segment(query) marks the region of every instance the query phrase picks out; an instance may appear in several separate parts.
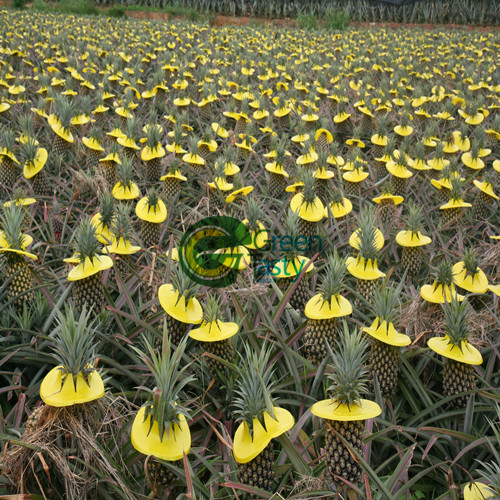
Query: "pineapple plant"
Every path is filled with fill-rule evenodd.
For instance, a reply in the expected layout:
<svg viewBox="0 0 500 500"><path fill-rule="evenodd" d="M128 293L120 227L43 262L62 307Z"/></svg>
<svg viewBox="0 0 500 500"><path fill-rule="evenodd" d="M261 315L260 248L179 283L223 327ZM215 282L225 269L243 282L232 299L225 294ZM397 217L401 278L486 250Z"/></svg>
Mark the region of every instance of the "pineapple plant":
<svg viewBox="0 0 500 500"><path fill-rule="evenodd" d="M150 124L147 125L146 134L146 144L141 152L141 158L145 165L145 178L146 182L154 183L159 181L162 173L162 167L161 160L166 154L165 150L161 144L161 138L162 128L156 123Z"/></svg>
<svg viewBox="0 0 500 500"><path fill-rule="evenodd" d="M29 265L26 259L31 259L36 260L37 256L27 251L27 247L33 242L33 238L23 233L24 210L22 205L14 204L9 204L0 216L0 220L2 229L0 232L0 255L2 256L5 267L6 279L8 283L7 290L7 300L12 302L14 307L18 310L22 311L24 303L34 300L33 281L33 276Z"/></svg>
<svg viewBox="0 0 500 500"><path fill-rule="evenodd" d="M459 287L471 293L483 294L487 292L488 288L488 280L486 275L479 266L479 258L476 251L473 249L466 249L463 254L463 260L455 264L452 269L454 277L454 283Z"/></svg>
<svg viewBox="0 0 500 500"><path fill-rule="evenodd" d="M99 174L103 177L106 183L107 188L110 190L113 188L116 183L117 171L117 165L122 165L118 154L119 148L117 144L114 142L112 142L108 154L102 158L99 159L98 167L96 169Z"/></svg>
<svg viewBox="0 0 500 500"><path fill-rule="evenodd" d="M110 254L114 255L114 263L113 270L117 273L124 279L130 275L134 270L134 264L131 256L140 251L142 247L132 244L131 239L133 235L132 225L130 220L128 207L122 206L114 215L110 229L111 237L112 235L111 244L105 247L106 251Z"/></svg>
<svg viewBox="0 0 500 500"><path fill-rule="evenodd" d="M307 302L304 313L308 319L304 339L304 348L307 359L317 366L328 356L327 344L334 345L337 337L337 319L352 313L352 306L348 300L341 295L342 289L342 281L345 275L345 259L341 259L335 250L334 254L329 255L321 281L318 288L319 292Z"/></svg>
<svg viewBox="0 0 500 500"><path fill-rule="evenodd" d="M52 152L59 156L64 156L70 151L75 141L71 129L71 122L74 112L74 105L62 96L58 95L54 101L54 114L49 115L47 119L52 131L55 135L52 145Z"/></svg>
<svg viewBox="0 0 500 500"><path fill-rule="evenodd" d="M408 346L412 340L406 335L397 332L394 324L397 320L397 303L401 291L388 287L383 287L378 290L373 300L372 309L375 319L370 327L364 327L363 331L371 337L371 343L369 359L369 365L371 370L373 385L376 379L383 397L390 398L394 396L398 380L399 366L399 355L397 347Z"/></svg>
<svg viewBox="0 0 500 500"><path fill-rule="evenodd" d="M344 328L340 333L334 351L329 347L330 364L327 376L330 384L328 388L328 398L314 404L311 409L312 414L324 420L326 425L325 448L327 471L332 481L340 485L346 481L353 483L358 482L362 469L352 450L361 455L363 451L363 443L366 420L377 417L382 412L378 404L360 397L368 392L369 369L366 365L368 354L368 341L357 331L350 333L344 321Z"/></svg>
<svg viewBox="0 0 500 500"><path fill-rule="evenodd" d="M210 294L204 307L203 322L200 326L191 330L188 336L201 343L205 352L211 355L208 359L208 364L209 370L212 376L216 376L218 372L223 372L227 369L224 361L231 364L234 360L236 353L232 343L231 338L238 333L239 327L238 323L223 321L223 314L220 300L216 295Z"/></svg>
<svg viewBox="0 0 500 500"><path fill-rule="evenodd" d="M344 189L345 195L349 198L359 198L361 191L362 182L369 177L369 173L364 170L363 167L364 163L359 160L357 151L353 155L354 159L355 158L352 162L352 170L349 170L342 175L344 182Z"/></svg>
<svg viewBox="0 0 500 500"><path fill-rule="evenodd" d="M167 209L164 203L160 198L158 194L154 189L150 189L147 196L138 201L136 208L136 214L141 221L141 239L144 247L149 248L159 246L161 233L161 226L165 221L167 217Z"/></svg>
<svg viewBox="0 0 500 500"><path fill-rule="evenodd" d="M396 211L396 206L400 205L405 200L402 196L393 194L393 186L387 182L382 185L382 195L373 198L373 201L378 204L377 212L384 227L388 227L394 219Z"/></svg>
<svg viewBox="0 0 500 500"><path fill-rule="evenodd" d="M330 180L334 178L334 173L328 169L328 165L329 151L319 151L317 160L318 168L314 172L315 186L315 190L318 197L322 203L325 203L327 199L328 193L330 189Z"/></svg>
<svg viewBox="0 0 500 500"><path fill-rule="evenodd" d="M325 128L320 128L316 130L314 135L315 145L315 149L319 154L321 151L328 152L329 146L333 141L333 136L330 131Z"/></svg>
<svg viewBox="0 0 500 500"><path fill-rule="evenodd" d="M260 350L256 350L244 343L244 348L240 355L240 361L238 365L238 380L233 399L233 413L235 421L240 423L234 434L233 443L233 452L238 468L238 479L241 483L268 491L272 491L274 480L274 447L273 438L277 438L293 427L294 423L293 417L289 411L276 405L277 401L273 394L275 383L273 366L270 362L271 350L269 346L263 346Z"/></svg>
<svg viewBox="0 0 500 500"><path fill-rule="evenodd" d="M146 464L146 470L148 481L154 492L157 494L170 487L177 476L166 463L179 467L182 463L183 457L189 453L191 446L191 434L187 420L190 418L189 411L182 402L183 393L189 384L195 380L194 376L187 372L191 363L185 363L184 356L187 339L183 339L175 349L172 344L166 326L164 326L162 343L158 354L151 340L143 339L144 351L135 346L132 347L154 380L155 385L153 389L141 386L148 394L148 400L140 409L134 419L131 431L131 442L135 449L148 457Z"/></svg>
<svg viewBox="0 0 500 500"><path fill-rule="evenodd" d="M116 167L118 181L114 186L112 190L112 194L115 199L124 203L125 204L130 203L140 196L139 188L133 180L133 161L128 157L124 157L120 164Z"/></svg>
<svg viewBox="0 0 500 500"><path fill-rule="evenodd" d="M285 251L284 258L278 260L271 271L277 282L278 287L285 293L289 286L299 280L289 299L290 306L295 309L302 309L309 299L310 294L308 274L314 269L314 266L307 257L299 254L298 245L292 244ZM285 236L290 237L292 242L296 242L300 235L298 231L298 214L289 209L285 223ZM310 250L312 247L312 238L307 245ZM305 267L306 269L301 279L299 277Z"/></svg>
<svg viewBox="0 0 500 500"><path fill-rule="evenodd" d="M351 134L353 127L353 123L351 119L351 114L347 113L348 103L347 98L342 98L338 103L336 114L333 118L334 123L336 132L339 137L340 142L343 142L347 136Z"/></svg>
<svg viewBox="0 0 500 500"><path fill-rule="evenodd" d="M186 182L187 178L182 175L180 167L181 167L180 162L177 158L174 158L169 165L167 174L159 179L163 182L162 187L162 196L169 207L173 207L175 204L181 192L181 182Z"/></svg>
<svg viewBox="0 0 500 500"><path fill-rule="evenodd" d="M387 119L383 116L378 119L376 129L376 133L371 137L372 149L372 154L374 158L378 158L383 156L385 152L385 149L388 143L387 130Z"/></svg>
<svg viewBox="0 0 500 500"><path fill-rule="evenodd" d="M99 162L102 154L105 150L101 143L102 131L98 126L92 125L88 130L86 134L82 139L82 142L86 148L86 155L85 153L86 161L85 166L90 172L98 168L100 164Z"/></svg>
<svg viewBox="0 0 500 500"><path fill-rule="evenodd" d="M461 179L455 177L451 179L451 185L450 200L439 207L442 212L442 227L448 228L453 225L459 224L463 214L463 210L472 206L470 203L464 201L462 196L463 190L463 183Z"/></svg>
<svg viewBox="0 0 500 500"><path fill-rule="evenodd" d="M484 180L480 181L476 179L472 182L478 190L472 204L474 217L478 220L485 220L490 216L493 211L493 206L494 200L499 200L498 196L494 191L491 176L485 176Z"/></svg>
<svg viewBox="0 0 500 500"><path fill-rule="evenodd" d="M284 196L287 183L286 179L289 178L289 174L286 172L285 168L287 157L291 154L286 151L286 145L285 141L280 141L276 146L276 155L273 161L266 164L265 168L269 173L269 193L273 198L280 199Z"/></svg>
<svg viewBox="0 0 500 500"><path fill-rule="evenodd" d="M116 139L116 142L124 149L122 149L124 157L129 159L134 167L136 165L138 150L139 152L140 148L135 141L139 141L138 134L138 126L137 119L133 115L126 120L125 132L121 136ZM149 146L153 148L155 146Z"/></svg>
<svg viewBox="0 0 500 500"><path fill-rule="evenodd" d="M360 298L369 303L377 286L379 278L385 277L385 273L378 269L377 260L377 254L383 245L383 236L375 227L375 214L373 210L369 209L365 209L360 215L358 219L359 228L351 238L356 237L350 243L358 252L357 256L349 256L346 262L346 266L349 273L356 278L356 290ZM361 301L357 299L357 304L360 305Z"/></svg>
<svg viewBox="0 0 500 500"><path fill-rule="evenodd" d="M445 321L444 337L434 337L428 340L428 345L430 349L444 357L443 388L444 397L454 397L452 404L457 407L463 407L467 405L469 396L461 393L474 390L476 386L473 366L482 364L482 357L480 352L468 342L469 333L467 323L467 301L460 302L453 297L450 302L446 302L443 306Z"/></svg>
<svg viewBox="0 0 500 500"><path fill-rule="evenodd" d="M158 293L158 297L161 305L166 313L165 318L171 340L177 346L186 334L190 325L197 325L201 323L203 319L203 312L202 307L196 297L199 286L176 267L171 268L171 282L160 286Z"/></svg>
<svg viewBox="0 0 500 500"><path fill-rule="evenodd" d="M421 297L427 302L435 304L443 304L450 301L454 298L459 301L463 301L464 297L458 294L455 287L455 277L452 264L447 260L443 258L433 272L434 279L432 284L427 284L421 287L420 292Z"/></svg>
<svg viewBox="0 0 500 500"><path fill-rule="evenodd" d="M408 167L409 161L405 152L397 150L393 152L393 158L386 163L386 169L391 175L391 181L392 191L395 195L405 197L408 186L408 181L413 175Z"/></svg>
<svg viewBox="0 0 500 500"><path fill-rule="evenodd" d="M102 272L113 266L113 261L109 256L100 254L101 249L101 245L97 239L96 228L93 222L89 219L85 219L80 224L77 231L76 236L75 252L78 259L78 264L71 269L67 277L68 281L74 282L73 289L73 296L76 310L81 312L85 305L96 317L100 312L104 303L104 291L102 279Z"/></svg>
<svg viewBox="0 0 500 500"><path fill-rule="evenodd" d="M110 193L103 193L99 199L100 205L100 211L92 217L92 221L96 228L96 236L99 242L104 245L108 245L111 243L113 236L111 232L111 228L114 220L116 211L115 208L115 201L113 197Z"/></svg>
<svg viewBox="0 0 500 500"><path fill-rule="evenodd" d="M33 139L29 139L21 145L22 156L24 161L23 172L24 177L30 181L33 191L36 196L48 196L51 192L51 184L44 168L48 158L48 153L46 149L38 146Z"/></svg>
<svg viewBox="0 0 500 500"><path fill-rule="evenodd" d="M20 163L14 154L15 142L14 132L8 128L3 128L0 133L0 185L8 189L12 189L18 178L19 174L19 167Z"/></svg>
<svg viewBox="0 0 500 500"><path fill-rule="evenodd" d="M406 222L407 229L398 232L396 236L396 243L402 247L401 262L401 266L408 276L416 277L419 273L422 265L423 257L423 247L431 243L431 238L421 233L422 225L422 212L421 208L413 203L409 203L408 208L408 214Z"/></svg>

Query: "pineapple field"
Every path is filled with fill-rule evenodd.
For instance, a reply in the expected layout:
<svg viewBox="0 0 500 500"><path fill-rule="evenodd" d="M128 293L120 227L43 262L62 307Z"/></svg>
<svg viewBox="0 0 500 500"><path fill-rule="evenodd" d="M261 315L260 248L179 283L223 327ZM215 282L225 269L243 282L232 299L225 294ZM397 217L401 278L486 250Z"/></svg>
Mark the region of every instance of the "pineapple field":
<svg viewBox="0 0 500 500"><path fill-rule="evenodd" d="M262 26L217 26L186 21L164 22L2 10L0 20L0 499L366 499L395 500L500 498L500 112L500 34L499 30L350 28L345 31L278 29Z"/></svg>

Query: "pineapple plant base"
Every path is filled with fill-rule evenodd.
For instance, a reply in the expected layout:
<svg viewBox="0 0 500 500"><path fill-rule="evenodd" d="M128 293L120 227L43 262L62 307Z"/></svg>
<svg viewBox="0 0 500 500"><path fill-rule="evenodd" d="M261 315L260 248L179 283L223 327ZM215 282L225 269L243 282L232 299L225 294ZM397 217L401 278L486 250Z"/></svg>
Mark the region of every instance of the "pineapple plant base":
<svg viewBox="0 0 500 500"><path fill-rule="evenodd" d="M345 195L350 198L359 196L360 194L360 183L347 181L345 183Z"/></svg>
<svg viewBox="0 0 500 500"><path fill-rule="evenodd" d="M42 170L31 179L33 191L36 196L47 196L51 194L51 185L49 180L44 170Z"/></svg>
<svg viewBox="0 0 500 500"><path fill-rule="evenodd" d="M421 247L403 247L402 253L401 264L403 270L406 271L408 276L418 276L422 264L423 256L423 251Z"/></svg>
<svg viewBox="0 0 500 500"><path fill-rule="evenodd" d="M143 244L144 248L155 247L159 245L160 241L160 229L159 224L153 223L146 221L142 221L141 226L141 230L140 234Z"/></svg>
<svg viewBox="0 0 500 500"><path fill-rule="evenodd" d="M202 344L205 351L231 363L235 357L235 350L230 339L224 339L226 340L211 342L206 342ZM220 361L210 357L207 357L208 366L211 375L216 376L218 371L223 373L227 368L225 364Z"/></svg>
<svg viewBox="0 0 500 500"><path fill-rule="evenodd" d="M357 279L356 284L356 290L361 297L363 297L366 301L370 302L373 296L374 292L378 285L380 279L371 280L367 280ZM356 298L355 303L358 306L362 306L363 302L358 298Z"/></svg>
<svg viewBox="0 0 500 500"><path fill-rule="evenodd" d="M146 468L147 480L151 488L155 492L160 492L164 489L170 487L176 479L176 474L166 466L157 460L151 455L146 461ZM177 461L171 462L173 466L183 469L184 467L182 459Z"/></svg>
<svg viewBox="0 0 500 500"><path fill-rule="evenodd" d="M378 207L378 213L383 224L387 227L392 220L394 219L394 215L396 210L396 206L392 200L382 200Z"/></svg>
<svg viewBox="0 0 500 500"><path fill-rule="evenodd" d="M376 180L377 182L381 180L387 176L388 172L384 163L378 163L376 169ZM383 154L383 150L382 153L380 156L384 155Z"/></svg>
<svg viewBox="0 0 500 500"><path fill-rule="evenodd" d="M342 441L339 435L353 448L360 454L362 454L363 436L365 425L365 421L349 421L345 422L339 421L326 420L326 454L327 470L332 480L336 483L344 484L340 477L351 482L357 482L361 474L362 468Z"/></svg>
<svg viewBox="0 0 500 500"><path fill-rule="evenodd" d="M180 180L175 178L166 178L163 184L162 193L163 197L168 205L170 205L176 200L180 193Z"/></svg>
<svg viewBox="0 0 500 500"><path fill-rule="evenodd" d="M459 223L462 217L463 213L462 208L449 208L443 210L442 219L442 225L444 227Z"/></svg>
<svg viewBox="0 0 500 500"><path fill-rule="evenodd" d="M289 298L289 303L292 308L302 310L309 299L310 298L309 281L308 277L305 275L299 282ZM284 294L291 285L291 280L288 278L281 278L277 280L277 284L280 289Z"/></svg>
<svg viewBox="0 0 500 500"><path fill-rule="evenodd" d="M99 161L101 154L101 152L96 150L90 149L89 149L86 155L86 159L85 168L90 171L91 171L99 166Z"/></svg>
<svg viewBox="0 0 500 500"><path fill-rule="evenodd" d="M402 178L392 175L391 178L391 185L393 190L393 194L396 196L401 196L405 197L406 195L408 184L408 179L406 178Z"/></svg>
<svg viewBox="0 0 500 500"><path fill-rule="evenodd" d="M267 447L254 459L244 464L238 464L238 481L244 484L262 489L266 491L271 491L274 480L274 465L273 442L271 441Z"/></svg>
<svg viewBox="0 0 500 500"><path fill-rule="evenodd" d="M97 169L100 174L105 180L107 184L110 189L113 187L116 182L116 168L114 163L106 161L107 162L101 162L99 168Z"/></svg>
<svg viewBox="0 0 500 500"><path fill-rule="evenodd" d="M16 182L18 178L19 171L15 163L7 157L4 157L0 164L0 184L8 188L12 188Z"/></svg>
<svg viewBox="0 0 500 500"><path fill-rule="evenodd" d="M307 359L315 365L319 365L328 355L327 342L331 347L335 346L335 342L337 337L336 332L336 317L324 320L308 320L306 330L304 336L304 351L305 349Z"/></svg>
<svg viewBox="0 0 500 500"><path fill-rule="evenodd" d="M13 300L13 305L17 310L22 311L25 303L28 305L33 302L35 295L33 289L33 279L31 271L28 265L24 261L13 263L7 266L7 275L12 277L7 289L7 301Z"/></svg>
<svg viewBox="0 0 500 500"><path fill-rule="evenodd" d="M446 358L445 360L443 378L443 392L446 397L451 397L463 392L473 390L476 388L474 368L470 365L462 363ZM462 395L456 397L452 402L455 407L466 407L470 395Z"/></svg>
<svg viewBox="0 0 500 500"><path fill-rule="evenodd" d="M53 142L53 153L57 155L62 156L69 152L71 147L71 143L68 142L58 135L56 133L56 136Z"/></svg>
<svg viewBox="0 0 500 500"><path fill-rule="evenodd" d="M382 396L386 398L391 398L394 394L397 386L399 367L399 357L397 349L393 346L374 339L372 340L369 362L372 372L372 376L377 378Z"/></svg>
<svg viewBox="0 0 500 500"><path fill-rule="evenodd" d="M74 282L73 295L75 306L78 312L82 311L84 305L86 304L88 311L92 306L92 317L98 316L104 303L104 290L102 280L101 271L89 277Z"/></svg>
<svg viewBox="0 0 500 500"><path fill-rule="evenodd" d="M278 199L282 198L284 194L287 185L286 178L282 175L277 174L273 173L270 173L269 182L269 191L271 196Z"/></svg>
<svg viewBox="0 0 500 500"><path fill-rule="evenodd" d="M178 345L183 338L186 334L189 326L187 323L180 322L171 316L166 313L165 318L170 338L173 344Z"/></svg>
<svg viewBox="0 0 500 500"><path fill-rule="evenodd" d="M473 205L473 213L474 217L478 220L483 220L487 218L491 214L493 203L493 198L481 191L479 193L474 200Z"/></svg>
<svg viewBox="0 0 500 500"><path fill-rule="evenodd" d="M146 162L145 163L145 177L147 182L158 182L160 178L162 169L161 162L161 158L155 158L151 160Z"/></svg>
<svg viewBox="0 0 500 500"><path fill-rule="evenodd" d="M23 436L23 446L12 444L2 458L2 475L7 478L19 492L29 491L33 494L42 495L48 491L64 492L64 498L70 500L81 500L87 498L94 498L97 485L108 495L113 496L112 490L99 480L102 474L109 477L123 493L124 497L131 500L137 497L122 480L121 475L109 460L112 452L108 445L126 423L127 410L119 400L105 396L98 401L60 408L43 405L32 413L26 425L26 430ZM50 479L44 471L48 467L50 471Z"/></svg>
<svg viewBox="0 0 500 500"><path fill-rule="evenodd" d="M305 237L309 239L317 235L317 223L308 221L304 219L300 218L298 220L298 235L301 236Z"/></svg>
<svg viewBox="0 0 500 500"><path fill-rule="evenodd" d="M135 268L134 264L130 255L122 255L117 257L114 261L113 270L115 277L118 272L122 280L124 280L134 274Z"/></svg>

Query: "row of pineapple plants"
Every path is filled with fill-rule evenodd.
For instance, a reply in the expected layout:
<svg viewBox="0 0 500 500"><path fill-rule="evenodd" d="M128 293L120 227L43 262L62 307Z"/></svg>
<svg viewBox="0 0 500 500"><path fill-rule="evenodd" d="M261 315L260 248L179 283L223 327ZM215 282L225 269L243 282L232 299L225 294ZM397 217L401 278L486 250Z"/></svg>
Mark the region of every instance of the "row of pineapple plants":
<svg viewBox="0 0 500 500"><path fill-rule="evenodd" d="M2 221L2 327L5 332L6 429L29 446L5 438L4 473L8 490L75 497L195 494L203 498L223 498L244 490L264 498L276 493L309 497L335 494L399 496L419 491L436 498L494 484L494 444L474 462L482 434L492 432L483 412L495 419L495 310L498 306L498 89L492 48L499 44L494 35L445 34L455 50L466 36L473 42L463 64L451 58L428 70L442 43L428 33L379 32L378 61L368 70L364 57L374 50L359 44L360 32L349 32L330 53L327 34L312 35L302 57L296 54L304 42L292 32L281 32L265 66L252 65L260 31L125 22L126 39L149 48L140 58L126 46L118 47L106 24L82 24L99 45L66 53L43 42L18 53L8 50L9 66L3 72L1 185L5 205ZM218 293L190 281L177 262L181 236L190 224L209 214L244 218L254 238L243 247L226 249L220 262L229 266L239 254L237 282ZM404 71L385 50L397 42L409 51ZM400 455L402 446L415 451L427 468L421 477L417 463ZM430 431L473 445L435 444ZM51 40L59 21L47 16L50 21L40 39ZM449 467L450 482L444 474L425 485L435 468ZM223 63L230 53L240 60L237 73ZM147 39L161 34L166 43L153 50ZM470 477L455 463L460 456L468 463ZM42 473L47 463L54 474L47 483ZM82 28L69 17L68 33ZM387 464L402 458L395 474ZM427 42L426 58L415 43ZM473 74L471 63L483 51ZM274 40L274 34L263 30L264 39ZM16 23L26 14L11 14ZM98 334L100 351L92 349ZM94 453L84 455L90 441ZM388 446L386 433L397 443ZM42 460L32 449L43 449ZM475 479L485 486L467 485Z"/></svg>

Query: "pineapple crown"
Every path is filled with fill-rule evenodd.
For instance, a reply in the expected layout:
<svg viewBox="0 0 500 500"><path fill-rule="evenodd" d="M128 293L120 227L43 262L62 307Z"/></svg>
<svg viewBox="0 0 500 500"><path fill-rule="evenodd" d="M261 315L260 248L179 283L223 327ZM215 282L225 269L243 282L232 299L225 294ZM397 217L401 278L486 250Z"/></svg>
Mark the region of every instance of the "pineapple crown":
<svg viewBox="0 0 500 500"><path fill-rule="evenodd" d="M425 160L426 158L425 146L422 142L418 142L415 146L413 152L415 159L420 160Z"/></svg>
<svg viewBox="0 0 500 500"><path fill-rule="evenodd" d="M148 393L149 397L146 404L145 419L151 416L150 425L150 433L153 427L153 423L157 421L160 440L162 440L165 430L168 438L171 429L175 434L175 425L180 425L180 415L189 418L188 410L180 403L182 392L188 384L195 380L194 376L184 373L190 368L190 363L186 363L182 360L188 337L184 337L179 343L177 348L173 349L165 324L164 326L162 348L158 355L153 343L143 337L144 351L132 345L132 348L143 362L154 379L155 385L153 389L143 386L139 387Z"/></svg>
<svg viewBox="0 0 500 500"><path fill-rule="evenodd" d="M381 187L382 194L385 195L392 195L393 193L393 187L390 181L384 181Z"/></svg>
<svg viewBox="0 0 500 500"><path fill-rule="evenodd" d="M286 158L286 145L285 141L281 140L282 141L279 141L276 147L276 163L283 166L285 164Z"/></svg>
<svg viewBox="0 0 500 500"><path fill-rule="evenodd" d="M340 189L334 188L332 190L328 191L327 195L330 202L330 203L337 204L342 204L344 199L344 195L342 191Z"/></svg>
<svg viewBox="0 0 500 500"><path fill-rule="evenodd" d="M2 129L0 139L0 146L9 152L13 152L15 147L16 142L15 141L15 134L13 130L9 128L6 127Z"/></svg>
<svg viewBox="0 0 500 500"><path fill-rule="evenodd" d="M211 127L207 126L204 130L202 134L201 140L202 142L206 142L208 143L212 141L213 137L213 132Z"/></svg>
<svg viewBox="0 0 500 500"><path fill-rule="evenodd" d="M373 312L381 321L394 322L397 317L398 312L397 308L398 304L398 299L401 292L400 287L396 289L392 287L384 286L379 288L374 297L372 308Z"/></svg>
<svg viewBox="0 0 500 500"><path fill-rule="evenodd" d="M223 153L224 157L226 158L226 162L236 163L235 162L237 157L237 153L236 149L229 144L224 148Z"/></svg>
<svg viewBox="0 0 500 500"><path fill-rule="evenodd" d="M369 371L365 363L368 356L368 341L360 331L350 332L345 321L343 321L344 326L337 341L337 347L334 352L327 342L330 360L329 366L332 370L327 373L327 377L330 383L328 390L330 397L342 404L350 406L354 404L359 404L362 395L368 392L368 381Z"/></svg>
<svg viewBox="0 0 500 500"><path fill-rule="evenodd" d="M387 119L385 116L381 116L377 124L376 128L376 132L379 136L383 137L386 135L388 127L387 124Z"/></svg>
<svg viewBox="0 0 500 500"><path fill-rule="evenodd" d="M38 151L38 147L33 137L29 137L27 141L21 144L21 153L23 158L25 162L29 163L33 163L36 157Z"/></svg>
<svg viewBox="0 0 500 500"><path fill-rule="evenodd" d="M384 148L384 153L391 156L396 147L396 143L394 137L393 138L392 136L388 138L386 146Z"/></svg>
<svg viewBox="0 0 500 500"><path fill-rule="evenodd" d="M366 260L372 260L376 258L375 238L376 234L375 222L376 218L374 209L370 206L363 208L358 218L359 233L358 234L360 244L359 245L359 254Z"/></svg>
<svg viewBox="0 0 500 500"><path fill-rule="evenodd" d="M304 183L303 190L302 195L303 193L304 204L313 204L316 198L317 198L315 190L315 179L311 170L310 169L306 169L302 171L300 176L303 183Z"/></svg>
<svg viewBox="0 0 500 500"><path fill-rule="evenodd" d="M125 136L129 139L136 140L138 136L138 131L137 133L138 125L137 120L135 116L131 116L133 117L127 118Z"/></svg>
<svg viewBox="0 0 500 500"><path fill-rule="evenodd" d="M362 132L362 128L360 126L356 126L353 128L352 137L352 138L356 140L360 140Z"/></svg>
<svg viewBox="0 0 500 500"><path fill-rule="evenodd" d="M187 304L191 298L195 297L199 289L199 285L195 282L190 279L187 275L183 273L181 269L177 267L172 267L171 270L170 282L171 282L175 290L179 292L178 301L184 296L186 304Z"/></svg>
<svg viewBox="0 0 500 500"><path fill-rule="evenodd" d="M454 177L452 178L451 179L451 188L450 199L453 200L462 200L463 192L463 182L459 179L461 178Z"/></svg>
<svg viewBox="0 0 500 500"><path fill-rule="evenodd" d="M161 130L157 123L152 123L147 127L146 134L147 143L151 148L155 149L160 144L161 140Z"/></svg>
<svg viewBox="0 0 500 500"><path fill-rule="evenodd" d="M111 193L106 192L101 195L100 200L100 210L101 220L103 227L111 227L115 213L115 208L114 199Z"/></svg>
<svg viewBox="0 0 500 500"><path fill-rule="evenodd" d="M434 121L430 121L425 127L423 133L423 139L429 139L435 137L437 133L437 123Z"/></svg>
<svg viewBox="0 0 500 500"><path fill-rule="evenodd" d="M131 158L125 157L121 160L121 164L118 164L116 168L118 177L121 183L124 187L128 187L132 184L133 180L133 164Z"/></svg>
<svg viewBox="0 0 500 500"><path fill-rule="evenodd" d="M410 201L408 204L408 211L407 224L408 230L415 234L421 230L422 224L422 211L421 207L415 204L414 202Z"/></svg>
<svg viewBox="0 0 500 500"><path fill-rule="evenodd" d="M170 163L168 167L168 169L169 173L173 173L181 169L181 163L178 158L174 157Z"/></svg>
<svg viewBox="0 0 500 500"><path fill-rule="evenodd" d="M438 142L435 148L434 149L434 158L439 159L443 159L444 157L444 145L442 142Z"/></svg>
<svg viewBox="0 0 500 500"><path fill-rule="evenodd" d="M453 268L452 264L447 260L443 259L438 265L436 269L435 269L433 273L435 280L438 285L449 286L453 285L453 272L452 268Z"/></svg>
<svg viewBox="0 0 500 500"><path fill-rule="evenodd" d="M477 140L474 140L471 145L470 153L472 158L473 159L477 159L479 158L480 150L482 147L481 143Z"/></svg>
<svg viewBox="0 0 500 500"><path fill-rule="evenodd" d="M402 127L406 127L409 126L410 122L410 114L406 111L404 111L401 117L400 123Z"/></svg>
<svg viewBox="0 0 500 500"><path fill-rule="evenodd" d="M157 191L154 188L150 188L146 197L147 200L148 210L149 211L150 209L154 209L159 206L158 205L160 201L160 197Z"/></svg>
<svg viewBox="0 0 500 500"><path fill-rule="evenodd" d="M211 294L207 298L206 302L203 308L204 311L203 318L207 323L215 322L216 321L220 321L223 319L223 315L221 307L221 303L220 298L216 295Z"/></svg>
<svg viewBox="0 0 500 500"><path fill-rule="evenodd" d="M56 345L52 347L53 351L53 355L61 366L62 378L63 385L68 375L72 375L75 390L76 392L77 378L80 373L89 386L89 376L94 371L96 319L91 319L91 310L87 311L85 304L79 315L71 306L66 305L64 312L60 312L57 319L57 325L53 333L53 338Z"/></svg>
<svg viewBox="0 0 500 500"><path fill-rule="evenodd" d="M257 225L257 221L260 221L262 214L261 206L256 198L250 196L245 206L245 211L246 217L248 221L248 226L250 230L255 231L259 229Z"/></svg>
<svg viewBox="0 0 500 500"><path fill-rule="evenodd" d="M83 220L79 226L76 235L76 239L75 250L81 261L84 261L87 257L91 259L101 250L101 245L98 240L96 234L96 226L92 223L90 218Z"/></svg>
<svg viewBox="0 0 500 500"><path fill-rule="evenodd" d="M24 113L26 114L21 114L18 119L19 128L24 135L29 137L33 137L34 135L33 124L33 114L31 113Z"/></svg>
<svg viewBox="0 0 500 500"><path fill-rule="evenodd" d="M70 102L60 95L56 95L54 102L54 107L56 116L57 116L64 131L68 131L71 125L71 120L74 115L74 104Z"/></svg>
<svg viewBox="0 0 500 500"><path fill-rule="evenodd" d="M336 296L342 291L342 281L346 272L346 259L340 257L336 249L335 249L334 253L328 256L324 275L319 286L319 292L324 300L328 302L330 301L332 297Z"/></svg>
<svg viewBox="0 0 500 500"><path fill-rule="evenodd" d="M214 167L215 173L215 177L225 177L225 165L227 161L225 157L224 156L220 156L217 160Z"/></svg>
<svg viewBox="0 0 500 500"><path fill-rule="evenodd" d="M198 145L199 141L198 137L194 136L189 137L188 141L189 149L190 153L193 155L198 155L199 150L199 146Z"/></svg>
<svg viewBox="0 0 500 500"><path fill-rule="evenodd" d="M122 205L116 213L111 226L110 229L113 235L118 242L121 238L125 242L129 241L133 231L132 226L128 212L128 209L123 206Z"/></svg>
<svg viewBox="0 0 500 500"><path fill-rule="evenodd" d="M445 334L450 338L450 343L461 348L462 342L467 340L469 334L467 324L467 303L465 299L462 303L454 296L452 296L452 300L443 304L443 308L445 320Z"/></svg>
<svg viewBox="0 0 500 500"><path fill-rule="evenodd" d="M0 221L4 234L5 241L9 247L15 250L23 250L23 246L26 236L21 233L24 223L24 211L22 206L12 203L9 207L4 207L4 213L0 215ZM13 258L20 257L16 254L8 251L7 258Z"/></svg>
<svg viewBox="0 0 500 500"><path fill-rule="evenodd" d="M471 275L473 276L480 271L478 270L479 264L479 258L476 251L472 248L470 249L466 249L463 254L463 258L464 266L466 271L466 275Z"/></svg>
<svg viewBox="0 0 500 500"><path fill-rule="evenodd" d="M270 362L271 346L263 345L260 350L256 350L254 347L244 344L244 352L240 352L240 363L237 369L239 376L238 385L234 392L233 402L234 414L237 420L245 422L248 426L250 434L253 437L253 421L255 418L265 427L264 415L267 411L274 419L274 410L273 408L275 399L272 394L275 384L273 380L274 370Z"/></svg>
<svg viewBox="0 0 500 500"><path fill-rule="evenodd" d="M174 128L173 133L174 131L173 140L174 144L181 144L184 134L182 125L180 121L177 121L174 126Z"/></svg>
<svg viewBox="0 0 500 500"><path fill-rule="evenodd" d="M102 131L99 126L93 125L89 128L89 129L86 135L89 138L95 140L100 143L102 136Z"/></svg>
<svg viewBox="0 0 500 500"><path fill-rule="evenodd" d="M319 168L323 168L327 169L328 165L327 161L329 156L329 152L326 150L320 150L318 153L318 159L317 161Z"/></svg>

